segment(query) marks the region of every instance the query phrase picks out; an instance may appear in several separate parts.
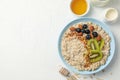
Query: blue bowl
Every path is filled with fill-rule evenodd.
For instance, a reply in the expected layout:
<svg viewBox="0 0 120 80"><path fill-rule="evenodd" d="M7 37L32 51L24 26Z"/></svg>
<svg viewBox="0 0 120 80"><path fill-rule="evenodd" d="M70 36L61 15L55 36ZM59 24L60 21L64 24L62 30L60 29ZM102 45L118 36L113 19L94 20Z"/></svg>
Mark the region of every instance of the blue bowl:
<svg viewBox="0 0 120 80"><path fill-rule="evenodd" d="M108 66L108 65L111 61L114 55L115 49L115 41L112 33L108 26L104 23L95 19L91 18L87 18L83 17L83 18L78 19L71 22L66 26L65 27L61 33L59 37L58 46L59 55L63 62L68 68L69 69L74 72L80 74L91 74L96 73L102 70ZM111 38L110 48L111 46L110 52L110 56L108 56L108 58L105 64L101 66L97 69L93 71L80 71L76 69L72 66L67 63L65 59L64 61L64 59L61 52L61 45L62 37L64 33L70 26L75 24L80 22L91 22L96 24L100 26L108 33Z"/></svg>

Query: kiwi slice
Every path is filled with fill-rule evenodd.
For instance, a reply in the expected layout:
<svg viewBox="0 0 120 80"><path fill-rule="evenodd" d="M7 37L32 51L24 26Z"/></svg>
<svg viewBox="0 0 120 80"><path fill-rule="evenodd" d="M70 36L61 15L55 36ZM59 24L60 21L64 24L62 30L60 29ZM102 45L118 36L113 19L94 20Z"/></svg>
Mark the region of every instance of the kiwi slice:
<svg viewBox="0 0 120 80"><path fill-rule="evenodd" d="M96 39L92 39L90 40L89 40L87 44L90 48L90 52L91 54L89 56L91 64L92 63L100 61L103 57L103 53L101 51L104 45L104 40L103 39L99 42L98 43Z"/></svg>
<svg viewBox="0 0 120 80"><path fill-rule="evenodd" d="M93 58L90 59L91 64L92 63L100 61L103 57L103 56L102 52L98 52L99 55L97 57Z"/></svg>
<svg viewBox="0 0 120 80"><path fill-rule="evenodd" d="M103 57L103 55L101 51L97 50L91 50L91 55L89 56L91 64L92 63L97 62L101 60Z"/></svg>
<svg viewBox="0 0 120 80"><path fill-rule="evenodd" d="M99 56L99 51L97 50L91 50L90 53L89 58L94 58Z"/></svg>
<svg viewBox="0 0 120 80"><path fill-rule="evenodd" d="M99 50L99 46L97 40L96 39L92 39L88 41L88 46L90 46L90 49L93 50Z"/></svg>
<svg viewBox="0 0 120 80"><path fill-rule="evenodd" d="M99 54L92 54L94 55L89 55L89 57L90 59L95 58L99 56Z"/></svg>
<svg viewBox="0 0 120 80"><path fill-rule="evenodd" d="M90 50L91 54L98 54L99 50L91 50L91 52Z"/></svg>

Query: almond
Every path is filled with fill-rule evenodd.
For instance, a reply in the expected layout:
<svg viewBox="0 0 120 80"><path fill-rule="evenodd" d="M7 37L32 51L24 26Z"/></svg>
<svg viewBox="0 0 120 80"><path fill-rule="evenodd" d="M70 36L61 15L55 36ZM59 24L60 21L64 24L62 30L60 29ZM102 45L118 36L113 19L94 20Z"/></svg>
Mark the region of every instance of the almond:
<svg viewBox="0 0 120 80"><path fill-rule="evenodd" d="M75 28L74 27L70 27L71 32L72 31L75 31Z"/></svg>
<svg viewBox="0 0 120 80"><path fill-rule="evenodd" d="M76 36L82 36L84 34L81 32L76 34L78 35Z"/></svg>
<svg viewBox="0 0 120 80"><path fill-rule="evenodd" d="M101 36L99 34L97 38L96 37L97 41L99 41L101 40Z"/></svg>
<svg viewBox="0 0 120 80"><path fill-rule="evenodd" d="M92 31L94 30L94 26L90 26L89 30L90 28L90 31Z"/></svg>

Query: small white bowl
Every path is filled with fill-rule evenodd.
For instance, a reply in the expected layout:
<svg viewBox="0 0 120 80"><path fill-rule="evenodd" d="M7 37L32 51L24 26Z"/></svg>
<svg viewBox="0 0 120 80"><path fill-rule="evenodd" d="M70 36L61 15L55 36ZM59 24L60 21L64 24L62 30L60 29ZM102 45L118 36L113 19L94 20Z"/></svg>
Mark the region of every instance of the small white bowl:
<svg viewBox="0 0 120 80"><path fill-rule="evenodd" d="M118 18L118 10L114 8L109 8L105 10L104 19L105 22L111 22L111 23L115 22Z"/></svg>
<svg viewBox="0 0 120 80"><path fill-rule="evenodd" d="M71 10L71 12L75 15L79 16L80 17L84 16L89 12L90 8L90 2L87 0L86 1L87 5L87 9L85 13L81 15L76 14ZM70 4L70 9L71 9L71 5L73 0L72 0Z"/></svg>

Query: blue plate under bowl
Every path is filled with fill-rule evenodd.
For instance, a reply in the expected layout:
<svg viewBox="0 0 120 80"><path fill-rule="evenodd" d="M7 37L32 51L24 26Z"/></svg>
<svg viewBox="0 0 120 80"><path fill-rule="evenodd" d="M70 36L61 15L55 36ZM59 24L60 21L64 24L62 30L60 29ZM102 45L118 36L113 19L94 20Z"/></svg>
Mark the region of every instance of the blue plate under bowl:
<svg viewBox="0 0 120 80"><path fill-rule="evenodd" d="M64 63L68 68L69 69L74 72L80 74L91 74L96 73L102 70L108 66L108 65L111 61L113 57L115 50L115 41L112 33L108 26L104 23L95 19L91 18L83 18L85 17L78 19L71 22L66 26L65 27L61 33L59 37L58 46L59 55L62 60ZM93 71L80 71L76 69L67 63L64 59L61 52L61 43L62 37L64 33L70 26L75 24L80 22L91 22L96 24L100 26L108 33L111 38L111 40L110 47L111 47L110 51L110 55L107 60L105 64L101 66L97 69Z"/></svg>

